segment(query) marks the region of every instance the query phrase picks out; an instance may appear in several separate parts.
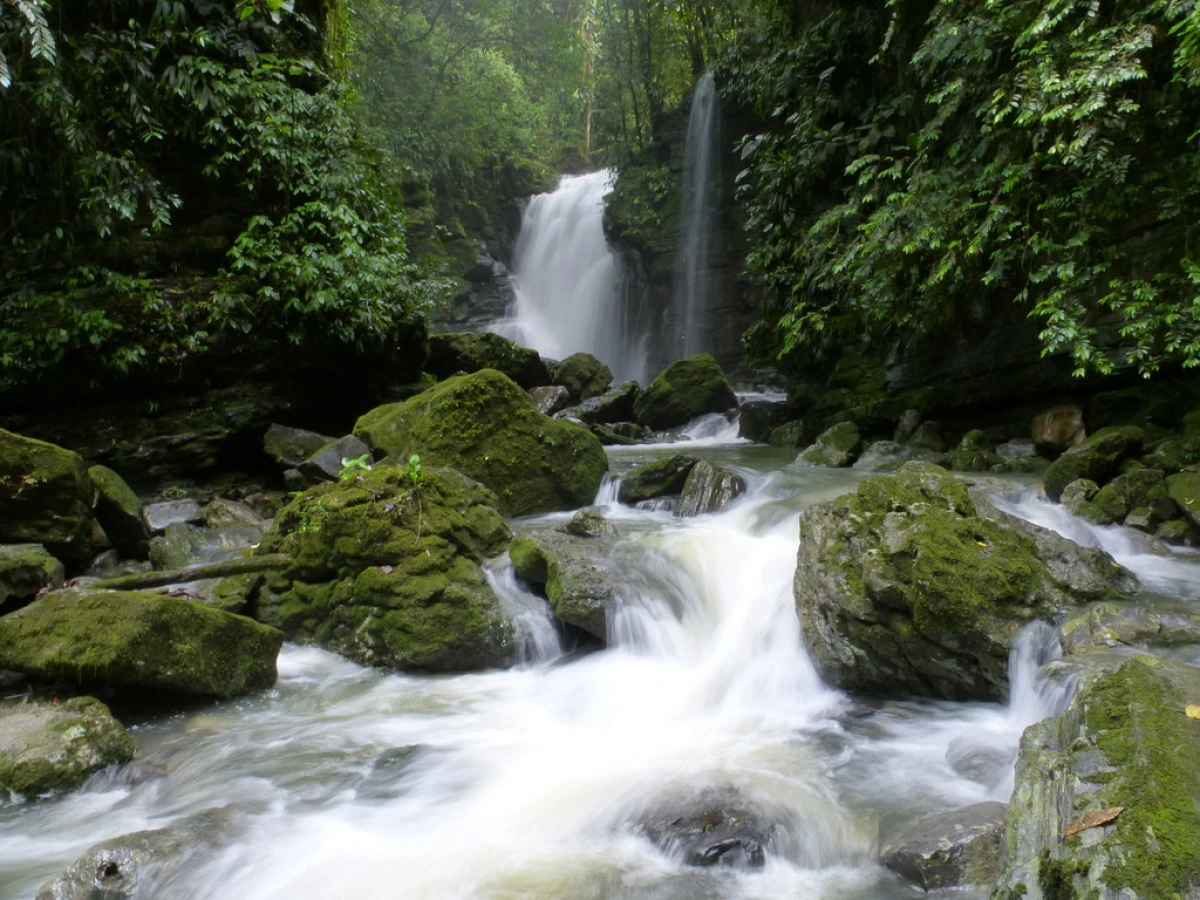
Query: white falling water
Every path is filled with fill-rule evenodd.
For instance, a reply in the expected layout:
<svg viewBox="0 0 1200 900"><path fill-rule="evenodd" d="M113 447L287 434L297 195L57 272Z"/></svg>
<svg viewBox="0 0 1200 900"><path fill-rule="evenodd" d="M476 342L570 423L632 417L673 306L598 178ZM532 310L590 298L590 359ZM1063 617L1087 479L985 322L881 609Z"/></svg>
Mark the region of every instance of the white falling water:
<svg viewBox="0 0 1200 900"><path fill-rule="evenodd" d="M685 145L683 181L683 203L679 252L676 270L675 317L683 332L679 335L680 357L713 350L711 336L704 323L709 307L708 265L716 194L713 190L718 160L718 125L715 82L711 73L706 73L696 84L693 94Z"/></svg>
<svg viewBox="0 0 1200 900"><path fill-rule="evenodd" d="M532 197L526 210L515 252L514 275L515 305L513 318L492 328L554 360L579 352L589 352L610 366L617 381L645 379L644 338L639 340L626 316L619 287L619 267L606 242L602 225L605 195L611 190L613 172L604 170L585 175L563 177L554 191Z"/></svg>

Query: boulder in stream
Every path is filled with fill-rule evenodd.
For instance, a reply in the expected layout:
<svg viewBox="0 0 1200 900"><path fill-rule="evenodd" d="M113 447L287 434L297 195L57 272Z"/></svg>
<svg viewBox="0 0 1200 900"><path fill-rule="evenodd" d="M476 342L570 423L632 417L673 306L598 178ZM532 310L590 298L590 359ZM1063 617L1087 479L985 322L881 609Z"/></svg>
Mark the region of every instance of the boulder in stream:
<svg viewBox="0 0 1200 900"><path fill-rule="evenodd" d="M255 598L259 619L281 629L292 640L317 644L363 664L423 672L458 672L508 665L515 660L516 640L513 626L479 564L505 550L511 535L495 505L495 494L465 476L451 469L424 468L415 482L409 468L383 463L353 479L315 486L283 509L261 544L261 552L291 554L295 563L266 577Z"/></svg>
<svg viewBox="0 0 1200 900"><path fill-rule="evenodd" d="M947 463L949 459L948 455L944 452L887 441L876 441L868 446L859 458L853 464L853 469L885 472L892 471L909 462L922 462L940 465Z"/></svg>
<svg viewBox="0 0 1200 900"><path fill-rule="evenodd" d="M616 423L626 422L634 417L634 404L643 391L636 382L626 382L609 389L603 394L589 398L576 405L559 410L554 417L561 419L574 419L589 425L612 425Z"/></svg>
<svg viewBox="0 0 1200 900"><path fill-rule="evenodd" d="M618 536L618 529L595 507L588 507L578 511L568 522L556 529L575 537L588 538L613 538Z"/></svg>
<svg viewBox="0 0 1200 900"><path fill-rule="evenodd" d="M514 538L509 552L516 575L543 591L556 617L561 621L581 629L604 642L608 636L608 619L616 598L612 553L614 540L602 538L582 538L559 532L547 531Z"/></svg>
<svg viewBox="0 0 1200 900"><path fill-rule="evenodd" d="M0 429L0 543L34 543L43 545L58 558L70 563L84 563L89 555L93 524L92 507L92 487L87 468L80 456L61 447Z"/></svg>
<svg viewBox="0 0 1200 900"><path fill-rule="evenodd" d="M1060 639L1064 654L1071 654L1104 648L1125 647L1164 647L1194 644L1200 645L1200 615L1177 612L1159 612L1148 608L1110 603L1097 603L1090 606L1067 619L1060 628Z"/></svg>
<svg viewBox="0 0 1200 900"><path fill-rule="evenodd" d="M908 825L883 848L882 857L884 865L928 891L956 887L991 885L998 871L1001 841L1004 830L1006 806L1002 803L991 801L924 817Z"/></svg>
<svg viewBox="0 0 1200 900"><path fill-rule="evenodd" d="M752 400L741 404L738 413L739 437L758 443L767 443L774 431L786 422L789 407L786 401Z"/></svg>
<svg viewBox="0 0 1200 900"><path fill-rule="evenodd" d="M136 754L137 744L100 701L90 697L76 697L59 704L40 701L0 703L0 789L30 796L76 788L94 773L110 765L127 762Z"/></svg>
<svg viewBox="0 0 1200 900"><path fill-rule="evenodd" d="M578 402L602 395L607 391L612 383L613 377L611 370L596 357L591 354L581 352L569 356L565 359L550 366L551 384L565 387L572 402Z"/></svg>
<svg viewBox="0 0 1200 900"><path fill-rule="evenodd" d="M701 867L759 868L765 865L767 850L777 827L769 817L756 810L733 790L710 789L689 800L666 803L659 809L644 817L640 824L647 837L665 851L681 858L686 865Z"/></svg>
<svg viewBox="0 0 1200 900"><path fill-rule="evenodd" d="M0 619L0 669L9 669L46 680L82 685L106 685L177 694L231 697L271 687L276 681L276 660L284 637L277 629L179 597L144 592L71 590L52 593Z"/></svg>
<svg viewBox="0 0 1200 900"><path fill-rule="evenodd" d="M601 443L584 426L543 416L527 393L500 372L487 369L472 374L451 378L405 402L379 407L359 418L354 433L371 446L405 465L411 454L419 454L423 465L451 467L494 491L499 510L509 516L576 508L592 503L609 463Z"/></svg>
<svg viewBox="0 0 1200 900"><path fill-rule="evenodd" d="M552 415L566 407L570 401L569 393L566 388L559 385L537 387L530 389L529 393L539 412L545 415Z"/></svg>
<svg viewBox="0 0 1200 900"><path fill-rule="evenodd" d="M545 363L536 351L523 347L508 339L491 332L476 333L444 333L430 336L428 356L425 369L439 379L447 379L459 373L473 373L488 369L500 372L525 389L551 384L551 379Z"/></svg>
<svg viewBox="0 0 1200 900"><path fill-rule="evenodd" d="M1127 456L1136 455L1141 451L1144 441L1144 432L1139 428L1131 426L1121 427L1114 426L1102 429L1081 443L1068 450L1052 463L1043 476L1043 485L1048 498L1058 502L1066 486L1078 479L1087 479L1102 485L1116 470L1119 462Z"/></svg>
<svg viewBox="0 0 1200 900"><path fill-rule="evenodd" d="M1008 696L1008 653L1019 630L1032 619L1050 619L1083 599L1115 598L1119 589L1136 583L1105 554L1086 550L1027 522L1021 527L982 514L963 483L941 468L925 463L908 463L893 475L868 478L853 493L807 509L800 518L800 545L793 588L804 636L816 667L830 683L847 690L871 694L903 694L961 700L972 699L1003 700ZM1033 532L1045 532L1041 544Z"/></svg>
<svg viewBox="0 0 1200 900"><path fill-rule="evenodd" d="M659 497L681 494L692 470L700 460L696 457L682 454L674 454L637 467L622 477L618 492L618 498L621 503L629 505Z"/></svg>
<svg viewBox="0 0 1200 900"><path fill-rule="evenodd" d="M715 359L710 354L700 354L672 363L655 378L634 404L634 418L638 423L658 431L681 426L706 413L722 413L737 406L737 397Z"/></svg>
<svg viewBox="0 0 1200 900"><path fill-rule="evenodd" d="M726 468L716 466L708 460L701 460L691 468L683 487L675 515L681 517L689 517L719 511L747 490L747 484L742 476Z"/></svg>
<svg viewBox="0 0 1200 900"><path fill-rule="evenodd" d="M1066 712L1029 727L1022 737L994 900L1151 900L1200 897L1200 719L1194 713L1200 693L1200 668L1139 655L1128 658L1099 657L1079 671L1079 685Z"/></svg>
<svg viewBox="0 0 1200 900"><path fill-rule="evenodd" d="M862 438L857 426L850 422L844 422L833 426L820 434L814 443L799 454L792 467L799 469L818 467L836 468L849 466L854 460L862 446Z"/></svg>

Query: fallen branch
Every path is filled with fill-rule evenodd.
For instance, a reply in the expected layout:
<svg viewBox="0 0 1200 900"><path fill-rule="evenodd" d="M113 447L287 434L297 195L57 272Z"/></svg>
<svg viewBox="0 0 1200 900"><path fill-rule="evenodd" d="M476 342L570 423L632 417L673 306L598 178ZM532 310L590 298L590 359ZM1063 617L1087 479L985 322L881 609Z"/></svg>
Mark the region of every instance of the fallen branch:
<svg viewBox="0 0 1200 900"><path fill-rule="evenodd" d="M294 558L286 554L267 554L269 555L242 557L220 562L176 569L139 573L103 580L86 585L87 590L142 590L175 584L283 569L294 563Z"/></svg>

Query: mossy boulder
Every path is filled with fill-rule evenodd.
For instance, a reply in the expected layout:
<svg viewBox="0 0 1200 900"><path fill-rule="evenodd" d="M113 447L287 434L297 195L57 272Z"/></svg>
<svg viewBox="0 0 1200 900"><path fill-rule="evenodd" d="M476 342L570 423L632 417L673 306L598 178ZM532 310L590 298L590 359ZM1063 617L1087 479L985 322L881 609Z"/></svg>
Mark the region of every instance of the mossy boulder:
<svg viewBox="0 0 1200 900"><path fill-rule="evenodd" d="M425 465L450 467L494 490L500 512L512 516L582 507L593 500L609 464L601 443L583 426L542 416L527 393L502 373L489 369L450 379L405 402L380 407L359 418L354 433L378 451L404 461L415 452Z"/></svg>
<svg viewBox="0 0 1200 900"><path fill-rule="evenodd" d="M104 466L94 465L87 470L94 491L92 502L94 516L100 523L113 546L126 558L139 559L147 558L150 534L142 517L142 503L136 494L119 474Z"/></svg>
<svg viewBox="0 0 1200 900"><path fill-rule="evenodd" d="M1048 498L1058 502L1066 486L1077 479L1087 479L1102 485L1115 471L1123 458L1140 453L1144 440L1144 431L1134 426L1114 427L1103 428L1079 444L1068 450L1052 463L1043 475L1043 485Z"/></svg>
<svg viewBox="0 0 1200 900"><path fill-rule="evenodd" d="M0 789L28 796L75 789L94 773L110 765L129 761L136 754L137 745L104 704L92 697L76 697L58 705L45 702L0 703Z"/></svg>
<svg viewBox="0 0 1200 900"><path fill-rule="evenodd" d="M501 372L524 389L551 384L551 378L545 363L536 351L522 347L512 341L497 334L486 332L482 333L449 333L433 335L429 339L429 353L425 369L440 380L449 378L459 373L473 373L488 369Z"/></svg>
<svg viewBox="0 0 1200 900"><path fill-rule="evenodd" d="M775 430L785 424L788 412L788 404L784 401L751 400L742 404L738 412L739 437L758 443L767 443Z"/></svg>
<svg viewBox="0 0 1200 900"><path fill-rule="evenodd" d="M767 440L770 446L774 447L791 448L800 447L804 441L806 425L802 420L794 420L778 426L771 430Z"/></svg>
<svg viewBox="0 0 1200 900"><path fill-rule="evenodd" d="M1102 662L1082 669L1072 703L1063 714L1031 726L1022 736L1014 789L1006 825L1001 870L993 899L1040 898L1047 900L1156 900L1200 896L1200 723L1186 712L1200 698L1200 668L1138 655L1124 661Z"/></svg>
<svg viewBox="0 0 1200 900"><path fill-rule="evenodd" d="M1050 619L1079 599L1100 599L1117 595L1106 570L1085 578L1075 570L1092 570L1092 556L1082 549L1073 564L1043 562L1038 542L1029 534L980 514L965 485L937 466L910 462L893 475L868 478L853 493L807 509L800 519L800 544L793 590L806 642L817 668L828 681L844 689L871 694L902 694L945 698L1003 700L1008 694L1008 655L1018 631L1033 619ZM1056 553L1066 552L1059 543L1046 544ZM1114 571L1120 568L1101 554Z"/></svg>
<svg viewBox="0 0 1200 900"><path fill-rule="evenodd" d="M637 467L622 477L618 492L618 498L621 503L631 505L654 498L681 494L689 474L700 460L696 457L682 454L674 454Z"/></svg>
<svg viewBox="0 0 1200 900"><path fill-rule="evenodd" d="M1060 640L1064 653L1070 654L1102 648L1125 647L1157 647L1200 644L1200 615L1157 611L1147 608L1110 603L1096 603L1071 616L1060 628Z"/></svg>
<svg viewBox="0 0 1200 900"><path fill-rule="evenodd" d="M1002 460L995 452L992 444L981 430L976 429L966 433L953 451L950 460L950 468L956 471L981 472L990 470Z"/></svg>
<svg viewBox="0 0 1200 900"><path fill-rule="evenodd" d="M549 531L514 538L510 550L510 557L516 574L536 587L544 594L557 618L561 621L579 628L602 641L607 641L609 615L615 602L615 582L613 573L610 569L613 540L602 538L582 538L559 532Z"/></svg>
<svg viewBox="0 0 1200 900"><path fill-rule="evenodd" d="M1173 475L1166 479L1168 495L1178 508L1195 527L1200 527L1200 474L1192 472L1182 472Z"/></svg>
<svg viewBox="0 0 1200 900"><path fill-rule="evenodd" d="M799 454L793 465L796 468L828 467L835 468L848 466L853 462L862 446L862 436L857 426L850 422L844 422L833 426L820 434L814 443Z"/></svg>
<svg viewBox="0 0 1200 900"><path fill-rule="evenodd" d="M946 453L885 440L872 442L853 464L853 468L860 470L882 472L894 471L909 462L922 462L941 465L949 461Z"/></svg>
<svg viewBox="0 0 1200 900"><path fill-rule="evenodd" d="M271 627L182 598L155 593L75 590L49 594L24 608L0 618L0 668L21 672L41 679L83 685L108 685L169 693L229 697L271 687L276 681L276 660L284 635Z"/></svg>
<svg viewBox="0 0 1200 900"><path fill-rule="evenodd" d="M653 429L665 429L681 426L704 414L724 412L737 406L737 400L732 388L715 359L710 354L700 354L672 363L655 378L634 404L634 417L637 422Z"/></svg>
<svg viewBox="0 0 1200 900"><path fill-rule="evenodd" d="M566 523L557 527L558 531L580 538L606 538L618 536L618 529L595 507L589 507L580 510Z"/></svg>
<svg viewBox="0 0 1200 900"><path fill-rule="evenodd" d="M453 470L425 467L414 484L408 468L384 463L355 478L313 487L282 510L261 545L261 552L291 554L294 565L267 578L256 596L258 618L286 632L290 639L319 645L367 665L428 672L465 671L507 665L514 661L516 642L512 623L489 584L480 564L506 549L510 536L491 491Z"/></svg>
<svg viewBox="0 0 1200 900"><path fill-rule="evenodd" d="M601 395L592 397L576 405L559 410L554 417L561 419L576 419L588 425L612 424L626 422L633 418L635 403L642 393L641 387L635 382L626 382L609 389Z"/></svg>
<svg viewBox="0 0 1200 900"><path fill-rule="evenodd" d="M65 570L63 564L46 551L41 545L33 544L0 545L0 606L10 600L23 600L34 596L44 589L58 587L65 580Z"/></svg>
<svg viewBox="0 0 1200 900"><path fill-rule="evenodd" d="M57 446L0 429L0 543L40 543L56 556L70 563L83 563L88 556L93 520L91 509L92 487L86 466L79 455Z"/></svg>
<svg viewBox="0 0 1200 900"><path fill-rule="evenodd" d="M559 362L553 364L549 367L550 371L551 384L562 386L567 390L571 400L576 403L604 394L612 384L613 376L611 370L596 357L587 353L576 353Z"/></svg>

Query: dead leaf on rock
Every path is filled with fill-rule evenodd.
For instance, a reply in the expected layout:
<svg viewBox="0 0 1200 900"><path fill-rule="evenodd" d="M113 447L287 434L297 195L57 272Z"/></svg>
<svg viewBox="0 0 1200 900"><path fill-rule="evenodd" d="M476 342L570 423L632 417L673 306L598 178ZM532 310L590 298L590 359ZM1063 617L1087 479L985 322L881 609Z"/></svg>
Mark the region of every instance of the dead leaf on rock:
<svg viewBox="0 0 1200 900"><path fill-rule="evenodd" d="M1086 814L1079 820L1063 829L1061 833L1064 837L1073 835L1088 829L1099 827L1114 821L1124 811L1125 807L1113 807L1102 810L1094 811Z"/></svg>
<svg viewBox="0 0 1200 900"><path fill-rule="evenodd" d="M1200 719L1200 705L1194 704L1186 706L1185 713L1189 718Z"/></svg>

